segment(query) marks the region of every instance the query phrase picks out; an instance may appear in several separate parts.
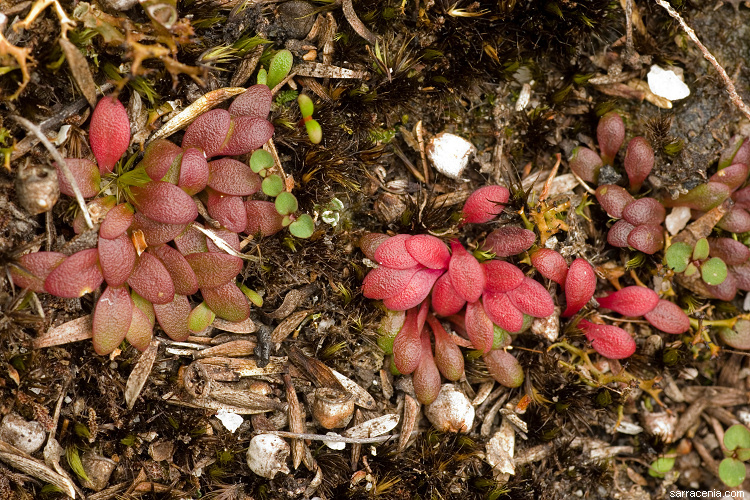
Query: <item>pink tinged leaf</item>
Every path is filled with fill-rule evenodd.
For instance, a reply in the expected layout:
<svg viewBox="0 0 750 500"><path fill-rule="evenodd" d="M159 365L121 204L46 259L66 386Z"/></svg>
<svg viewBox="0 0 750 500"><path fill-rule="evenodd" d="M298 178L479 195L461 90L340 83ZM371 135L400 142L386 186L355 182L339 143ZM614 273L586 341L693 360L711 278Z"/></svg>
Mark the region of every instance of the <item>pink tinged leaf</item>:
<svg viewBox="0 0 750 500"><path fill-rule="evenodd" d="M607 240L609 244L616 247L623 248L628 246L628 236L635 227L623 219L616 222L609 230L607 236Z"/></svg>
<svg viewBox="0 0 750 500"><path fill-rule="evenodd" d="M750 261L746 261L746 262L740 265L730 266L728 275L734 276L736 282L736 286L741 290L750 291Z"/></svg>
<svg viewBox="0 0 750 500"><path fill-rule="evenodd" d="M513 333L518 332L523 328L524 320L524 314L515 306L506 293L488 293L483 294L483 303L485 312L494 324L507 331Z"/></svg>
<svg viewBox="0 0 750 500"><path fill-rule="evenodd" d="M365 297L378 300L390 297L404 290L419 269L417 266L409 269L394 269L382 266L370 271L363 281L363 293Z"/></svg>
<svg viewBox="0 0 750 500"><path fill-rule="evenodd" d="M578 323L578 327L582 329L595 351L606 358L613 359L624 359L629 357L636 351L636 345L634 340L624 329L611 325L604 325L594 324L583 319Z"/></svg>
<svg viewBox="0 0 750 500"><path fill-rule="evenodd" d="M660 224L665 220L666 211L663 205L655 199L650 197L645 197L634 201L625 207L622 213L623 219L635 226L643 224Z"/></svg>
<svg viewBox="0 0 750 500"><path fill-rule="evenodd" d="M228 321L237 322L243 321L249 317L250 311L250 305L246 297L233 281L231 281L217 288L205 288L200 290L206 303L217 316Z"/></svg>
<svg viewBox="0 0 750 500"><path fill-rule="evenodd" d="M564 286L568 271L567 263L560 253L554 250L545 248L540 248L531 255L531 261L533 266L539 271L542 276L555 282L562 286Z"/></svg>
<svg viewBox="0 0 750 500"><path fill-rule="evenodd" d="M453 381L459 380L464 371L464 361L463 356L459 348L434 316L430 315L427 320L433 332L435 343L435 364L442 375L447 379Z"/></svg>
<svg viewBox="0 0 750 500"><path fill-rule="evenodd" d="M423 268L415 273L407 286L402 290L396 294L384 299L383 302L386 308L394 311L410 309L420 304L429 294L435 281L443 274L444 270L438 270Z"/></svg>
<svg viewBox="0 0 750 500"><path fill-rule="evenodd" d="M194 195L201 191L206 187L209 177L209 170L207 161L202 152L194 148L190 148L185 150L182 156L179 174L178 186L189 195Z"/></svg>
<svg viewBox="0 0 750 500"><path fill-rule="evenodd" d="M610 217L621 219L624 208L635 200L631 194L626 189L616 185L608 184L597 187L595 195L600 205Z"/></svg>
<svg viewBox="0 0 750 500"><path fill-rule="evenodd" d="M248 196L257 192L261 187L262 181L259 175L251 170L249 166L239 161L229 158L223 158L208 163L209 175L208 186L217 191L225 194L239 196Z"/></svg>
<svg viewBox="0 0 750 500"><path fill-rule="evenodd" d="M692 189L687 193L682 195L675 199L666 198L661 202L667 207L684 206L693 209L703 211L707 211L719 205L730 196L732 190L727 185L717 182L709 182L700 185Z"/></svg>
<svg viewBox="0 0 750 500"><path fill-rule="evenodd" d="M207 240L208 240L204 234L193 227L189 227L185 232L174 238L175 245L182 255L187 255L193 253L206 252L208 251Z"/></svg>
<svg viewBox="0 0 750 500"><path fill-rule="evenodd" d="M708 179L709 181L722 183L728 186L733 191L742 186L747 178L749 169L747 164L740 163L736 163L718 171Z"/></svg>
<svg viewBox="0 0 750 500"><path fill-rule="evenodd" d="M484 271L482 267L474 256L466 251L466 249L457 241L451 241L452 256L449 265L449 272L453 286L460 297L469 302L476 302L482 294L486 281Z"/></svg>
<svg viewBox="0 0 750 500"><path fill-rule="evenodd" d="M244 155L262 147L273 136L274 130L273 125L267 120L263 118L248 116L241 116L232 119L232 122L226 142L219 152L220 155L233 156Z"/></svg>
<svg viewBox="0 0 750 500"><path fill-rule="evenodd" d="M503 258L518 254L529 249L534 243L536 236L534 232L526 229L514 226L504 226L493 231L488 235L481 249L495 253L497 257Z"/></svg>
<svg viewBox="0 0 750 500"><path fill-rule="evenodd" d="M129 203L121 203L110 210L105 217L99 229L99 236L106 239L115 239L120 237L131 225L134 219L134 209Z"/></svg>
<svg viewBox="0 0 750 500"><path fill-rule="evenodd" d="M122 233L117 239L107 239L100 236L98 242L98 246L99 260L103 276L108 285L114 287L122 286L128 279L134 268L136 257L136 250L131 240L126 233Z"/></svg>
<svg viewBox="0 0 750 500"><path fill-rule="evenodd" d="M125 152L130 142L130 123L124 106L114 97L109 96L101 98L92 115L89 133L89 141L101 174L111 173L115 165Z"/></svg>
<svg viewBox="0 0 750 500"><path fill-rule="evenodd" d="M569 317L575 314L585 306L593 296L596 288L597 280L593 267L585 260L581 258L577 258L570 266L566 280L565 289L565 293L567 306L565 311L563 312L562 317Z"/></svg>
<svg viewBox="0 0 750 500"><path fill-rule="evenodd" d="M267 85L259 84L250 87L242 94L235 98L229 108L229 112L231 116L253 116L263 118L267 118L270 111L272 100L272 96L271 91Z"/></svg>
<svg viewBox="0 0 750 500"><path fill-rule="evenodd" d="M405 241L405 247L409 254L423 266L433 269L447 269L451 257L450 253L445 243L440 239L430 235L415 235Z"/></svg>
<svg viewBox="0 0 750 500"><path fill-rule="evenodd" d="M240 251L240 242L238 233L225 229L219 228L221 229L212 229L213 233L227 244L231 248L238 252ZM225 250L220 248L211 238L206 237L206 244L209 252L225 252Z"/></svg>
<svg viewBox="0 0 750 500"><path fill-rule="evenodd" d="M163 304L154 304L154 310L158 323L164 331L172 340L179 341L185 341L190 335L190 331L188 328L188 317L191 311L190 305L187 298L182 295L174 295L172 300Z"/></svg>
<svg viewBox="0 0 750 500"><path fill-rule="evenodd" d="M188 262L179 251L167 245L161 245L154 247L150 247L148 251L151 252L161 260L168 272L174 284L175 293L179 295L191 295L197 292L199 287L196 276Z"/></svg>
<svg viewBox="0 0 750 500"><path fill-rule="evenodd" d="M360 240L358 245L367 258L374 261L375 259L375 252L382 242L390 238L390 236L382 233L366 233Z"/></svg>
<svg viewBox="0 0 750 500"><path fill-rule="evenodd" d="M506 387L513 388L520 387L524 379L524 373L522 368L514 356L502 349L498 349L490 352L483 357L489 373L497 382Z"/></svg>
<svg viewBox="0 0 750 500"><path fill-rule="evenodd" d="M131 299L133 300L134 304L148 319L152 327L155 323L155 315L153 307L153 304L138 294L138 293L131 289Z"/></svg>
<svg viewBox="0 0 750 500"><path fill-rule="evenodd" d="M127 333L125 339L138 350L143 351L147 348L153 337L153 325L148 317L137 307L132 307L132 319Z"/></svg>
<svg viewBox="0 0 750 500"><path fill-rule="evenodd" d="M569 161L569 168L584 181L591 183L595 183L599 175L599 171L603 165L602 159L597 153L586 147L580 146L575 148Z"/></svg>
<svg viewBox="0 0 750 500"><path fill-rule="evenodd" d="M466 306L465 319L466 332L469 338L476 349L484 353L491 350L494 339L494 327L493 322L487 314L481 302L478 301L474 302L468 302Z"/></svg>
<svg viewBox="0 0 750 500"><path fill-rule="evenodd" d="M730 140L727 147L722 151L717 168L722 169L734 164L739 163L750 165L750 144L745 137L738 135L734 135Z"/></svg>
<svg viewBox="0 0 750 500"><path fill-rule="evenodd" d="M196 148L203 151L207 158L216 156L223 146L226 138L230 130L231 121L229 112L222 109L215 109L205 113L197 118L187 129L184 136L182 144L182 149L191 148Z"/></svg>
<svg viewBox="0 0 750 500"><path fill-rule="evenodd" d="M493 185L481 187L473 192L466 201L463 208L464 223L483 223L488 222L502 213L505 205L509 199L509 193L508 189L502 186Z"/></svg>
<svg viewBox="0 0 750 500"><path fill-rule="evenodd" d="M516 288L521 284L524 278L523 272L516 266L507 262L498 260L490 260L481 264L485 275L485 291L496 292L507 292Z"/></svg>
<svg viewBox="0 0 750 500"><path fill-rule="evenodd" d="M23 255L18 258L18 263L23 269L14 265L8 266L9 271L15 286L24 289L28 289L36 293L45 292L44 284L46 279L51 272L67 258L64 254L56 252L47 252L43 251Z"/></svg>
<svg viewBox="0 0 750 500"><path fill-rule="evenodd" d="M466 302L463 298L459 296L451 282L450 275L448 273L444 274L436 281L432 291L432 307L436 314L443 316L449 316L457 313L462 309Z"/></svg>
<svg viewBox="0 0 750 500"><path fill-rule="evenodd" d="M666 333L675 334L680 334L690 330L690 321L688 316L680 307L673 303L664 299L660 299L656 307L644 315L644 318L654 327Z"/></svg>
<svg viewBox="0 0 750 500"><path fill-rule="evenodd" d="M407 312L406 318L403 326L394 339L393 349L394 363L401 374L410 374L416 369L419 363L422 353L421 335L417 327L417 309L412 309Z"/></svg>
<svg viewBox="0 0 750 500"><path fill-rule="evenodd" d="M735 233L741 233L750 231L750 215L745 208L733 205L717 224L718 227L727 231Z"/></svg>
<svg viewBox="0 0 750 500"><path fill-rule="evenodd" d="M513 304L523 313L533 317L542 318L549 316L554 312L554 303L552 298L543 285L531 278L525 277L520 286L508 292L507 294Z"/></svg>
<svg viewBox="0 0 750 500"><path fill-rule="evenodd" d="M624 162L624 167L632 190L637 191L653 169L655 158L653 150L649 141L643 137L637 136L629 141L626 152Z"/></svg>
<svg viewBox="0 0 750 500"><path fill-rule="evenodd" d="M713 238L709 239L710 249L710 256L720 258L728 265L739 265L745 263L750 257L750 249L742 243L732 238L721 237L723 238Z"/></svg>
<svg viewBox="0 0 750 500"><path fill-rule="evenodd" d="M77 252L66 259L51 271L45 280L44 290L53 295L64 298L77 298L91 292L100 286L104 279L99 266L98 250L94 248Z"/></svg>
<svg viewBox="0 0 750 500"><path fill-rule="evenodd" d="M407 249L405 243L413 236L406 234L398 234L386 240L380 244L374 254L376 262L385 266L396 269L406 269L414 267L418 265L418 261L411 256Z"/></svg>
<svg viewBox="0 0 750 500"><path fill-rule="evenodd" d="M186 228L188 224L166 224L152 220L140 213L135 213L133 222L130 228L134 231L139 230L143 232L146 242L150 246L160 245L168 242L179 236Z"/></svg>
<svg viewBox="0 0 750 500"><path fill-rule="evenodd" d="M283 229L283 217L277 211L273 202L257 200L246 200L245 206L248 222L245 232L251 235L255 235L270 236Z"/></svg>
<svg viewBox="0 0 750 500"><path fill-rule="evenodd" d="M185 256L185 258L193 270L198 282L200 288L215 288L223 285L231 281L241 272L243 264L242 259L225 253L206 252L204 253L192 253Z"/></svg>
<svg viewBox="0 0 750 500"><path fill-rule="evenodd" d="M728 273L724 281L718 285L714 286L710 285L705 285L712 297L728 302L731 301L735 298L738 288L738 281L734 274Z"/></svg>
<svg viewBox="0 0 750 500"><path fill-rule="evenodd" d="M421 351L420 361L412 376L412 381L417 399L421 404L430 405L437 397L441 388L441 379L440 374L434 360L428 332L424 331L421 336Z"/></svg>
<svg viewBox="0 0 750 500"><path fill-rule="evenodd" d="M81 193L84 198L88 198L96 196L100 190L101 175L99 169L96 164L87 159L66 158L65 162L72 174ZM72 197L76 196L71 186L68 182L67 179L56 164L59 186L62 193Z"/></svg>
<svg viewBox="0 0 750 500"><path fill-rule="evenodd" d="M601 153L602 160L607 164L611 165L625 138L625 127L622 119L617 112L611 111L601 117L597 127L597 140Z"/></svg>
<svg viewBox="0 0 750 500"><path fill-rule="evenodd" d="M218 221L221 225L229 230L238 233L244 231L247 226L247 215L242 198L238 196L225 195L221 193L214 191L209 188L206 207L210 216Z"/></svg>
<svg viewBox="0 0 750 500"><path fill-rule="evenodd" d="M664 244L663 229L661 225L655 224L644 224L635 227L628 235L627 240L629 246L635 249L650 255L655 253L663 248Z"/></svg>
<svg viewBox="0 0 750 500"><path fill-rule="evenodd" d="M105 355L114 351L125 338L130 328L133 316L133 303L129 293L125 287L115 287L109 286L101 295L95 307L92 320L93 344L96 354Z"/></svg>
<svg viewBox="0 0 750 500"><path fill-rule="evenodd" d="M167 224L186 224L195 220L198 214L196 205L193 199L181 189L173 184L161 181L153 181L143 186L131 188L136 206L143 215L155 221Z"/></svg>
<svg viewBox="0 0 750 500"><path fill-rule="evenodd" d="M750 209L750 185L734 192L731 197L736 203L735 207L745 209L745 210Z"/></svg>
<svg viewBox="0 0 750 500"><path fill-rule="evenodd" d="M171 302L175 294L173 281L165 267L159 259L149 253L143 253L138 259L131 275L127 281L131 288L144 298L154 304L165 304Z"/></svg>
<svg viewBox="0 0 750 500"><path fill-rule="evenodd" d="M614 311L625 316L634 317L642 316L655 308L659 301L659 297L653 290L640 286L629 286L623 288L604 297L600 297L596 299L601 307Z"/></svg>
<svg viewBox="0 0 750 500"><path fill-rule="evenodd" d="M171 141L164 139L159 139L152 142L146 147L143 158L138 166L143 167L150 178L155 181L163 180L163 179L174 165L178 158L182 153L182 149Z"/></svg>
<svg viewBox="0 0 750 500"><path fill-rule="evenodd" d="M418 310L417 319L417 328L421 335L424 328L425 323L430 309L430 302L427 297L420 305Z"/></svg>

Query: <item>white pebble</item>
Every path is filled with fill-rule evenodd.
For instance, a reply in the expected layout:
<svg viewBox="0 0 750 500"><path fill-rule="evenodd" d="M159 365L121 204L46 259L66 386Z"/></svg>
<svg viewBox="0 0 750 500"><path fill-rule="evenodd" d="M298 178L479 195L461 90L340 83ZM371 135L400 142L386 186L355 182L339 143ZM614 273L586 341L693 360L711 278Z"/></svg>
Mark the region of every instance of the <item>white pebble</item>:
<svg viewBox="0 0 750 500"><path fill-rule="evenodd" d="M687 207L674 207L665 220L665 225L669 233L674 236L686 226L691 216L691 210Z"/></svg>
<svg viewBox="0 0 750 500"><path fill-rule="evenodd" d="M221 409L217 412L216 416L221 422L226 429L233 433L240 427L244 420L242 416L230 411Z"/></svg>
<svg viewBox="0 0 750 500"><path fill-rule="evenodd" d="M430 140L426 150L427 156L438 172L452 179L458 179L462 174L468 164L470 155L474 153L476 149L471 142L451 133L444 132L436 135Z"/></svg>
<svg viewBox="0 0 750 500"><path fill-rule="evenodd" d="M652 93L672 101L683 99L690 95L690 91L688 87L676 73L673 69L664 69L656 65L652 65L647 76L649 87Z"/></svg>

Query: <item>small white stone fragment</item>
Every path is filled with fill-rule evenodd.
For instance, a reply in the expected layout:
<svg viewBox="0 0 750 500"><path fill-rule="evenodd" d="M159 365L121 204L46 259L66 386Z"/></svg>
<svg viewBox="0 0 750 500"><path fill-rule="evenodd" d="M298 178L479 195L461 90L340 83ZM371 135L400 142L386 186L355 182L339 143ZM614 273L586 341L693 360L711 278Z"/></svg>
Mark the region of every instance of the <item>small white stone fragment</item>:
<svg viewBox="0 0 750 500"><path fill-rule="evenodd" d="M750 311L750 293L749 293L747 294L746 295L743 304L743 310L748 311Z"/></svg>
<svg viewBox="0 0 750 500"><path fill-rule="evenodd" d="M255 474L268 479L272 479L279 472L286 474L290 472L287 466L286 461L290 453L290 447L283 439L275 435L269 434L261 434L253 438L249 445L247 453L247 463L249 467Z"/></svg>
<svg viewBox="0 0 750 500"><path fill-rule="evenodd" d="M28 421L19 415L12 413L8 413L2 420L0 424L0 440L4 441L28 454L33 454L41 448L46 439L46 434L43 425L36 421Z"/></svg>
<svg viewBox="0 0 750 500"><path fill-rule="evenodd" d="M442 432L459 432L468 433L471 429L475 415L475 411L469 399L454 384L444 384L438 396L434 402L426 407L425 414L428 419L436 429Z"/></svg>
<svg viewBox="0 0 750 500"><path fill-rule="evenodd" d="M344 450L346 446L346 442L336 441L322 441L326 446L333 450ZM331 436L340 437L340 435L334 432L327 432L326 435Z"/></svg>
<svg viewBox="0 0 750 500"><path fill-rule="evenodd" d="M665 220L665 226L672 237L682 230L690 219L691 215L691 210L687 207L674 207Z"/></svg>
<svg viewBox="0 0 750 500"><path fill-rule="evenodd" d="M426 149L426 154L433 165L438 172L452 179L458 179L462 174L468 164L469 158L476 150L472 143L456 135L446 132L442 132L432 137Z"/></svg>
<svg viewBox="0 0 750 500"><path fill-rule="evenodd" d="M622 420L615 430L616 431L625 434L636 435L643 432L643 428L639 425L634 423Z"/></svg>
<svg viewBox="0 0 750 500"><path fill-rule="evenodd" d="M683 99L690 95L690 91L688 87L676 73L673 69L664 69L656 65L652 65L647 76L649 87L652 93L656 95L672 101Z"/></svg>
<svg viewBox="0 0 750 500"><path fill-rule="evenodd" d="M240 426L244 420L242 416L230 411L223 409L219 409L216 415L217 419L219 419L224 427L232 433L234 433Z"/></svg>

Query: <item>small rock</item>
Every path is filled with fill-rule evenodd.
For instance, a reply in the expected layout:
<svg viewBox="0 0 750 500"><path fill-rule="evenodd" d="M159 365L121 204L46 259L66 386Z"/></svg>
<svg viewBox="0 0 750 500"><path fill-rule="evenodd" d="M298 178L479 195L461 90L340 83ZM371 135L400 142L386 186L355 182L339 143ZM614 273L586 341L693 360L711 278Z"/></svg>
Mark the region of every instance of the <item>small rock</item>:
<svg viewBox="0 0 750 500"><path fill-rule="evenodd" d="M170 441L158 441L149 445L149 454L154 461L158 462L166 460L171 459L174 452L174 443Z"/></svg>
<svg viewBox="0 0 750 500"><path fill-rule="evenodd" d="M468 164L470 156L477 150L472 143L456 135L447 132L443 132L431 137L425 153L437 171L443 175L452 179L459 179Z"/></svg>
<svg viewBox="0 0 750 500"><path fill-rule="evenodd" d="M652 93L672 101L683 99L690 95L689 87L683 82L681 77L676 74L675 69L670 68L666 70L656 65L652 65L647 77L649 87Z"/></svg>
<svg viewBox="0 0 750 500"><path fill-rule="evenodd" d="M687 207L675 207L665 219L665 226L669 233L674 236L686 226L691 216L691 210Z"/></svg>
<svg viewBox="0 0 750 500"><path fill-rule="evenodd" d="M10 413L4 417L0 426L0 440L4 441L24 452L28 454L32 454L41 448L46 438L46 434L43 426L41 423L34 421L29 422L17 414Z"/></svg>
<svg viewBox="0 0 750 500"><path fill-rule="evenodd" d="M475 415L475 411L469 399L453 384L444 384L436 400L425 409L425 414L429 421L441 432L461 432L468 433L472 427Z"/></svg>
<svg viewBox="0 0 750 500"><path fill-rule="evenodd" d="M290 453L290 446L281 438L271 434L261 434L252 439L248 448L247 455L247 463L249 467L255 474L268 479L272 479L279 471L287 475L290 471L285 463Z"/></svg>
<svg viewBox="0 0 750 500"><path fill-rule="evenodd" d="M306 37L313 25L315 20L315 7L306 1L294 0L281 4L276 11L276 23L278 27L286 32L286 37L296 39L302 39Z"/></svg>
<svg viewBox="0 0 750 500"><path fill-rule="evenodd" d="M81 457L81 462L84 470L89 480L83 482L83 486L97 492L102 490L108 485L110 477L117 465L114 461L91 451L87 451Z"/></svg>

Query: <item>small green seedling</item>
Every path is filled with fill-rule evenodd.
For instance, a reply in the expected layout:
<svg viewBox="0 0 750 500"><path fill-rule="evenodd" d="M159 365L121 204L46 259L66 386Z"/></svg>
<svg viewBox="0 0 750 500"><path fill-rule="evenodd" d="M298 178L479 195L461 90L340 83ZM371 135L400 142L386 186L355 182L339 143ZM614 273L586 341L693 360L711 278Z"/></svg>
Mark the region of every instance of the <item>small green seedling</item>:
<svg viewBox="0 0 750 500"><path fill-rule="evenodd" d="M316 120L312 119L312 115L314 111L314 105L310 97L304 94L300 94L297 99L305 126L310 140L312 143L317 144L321 142L322 138L322 129L320 125Z"/></svg>
<svg viewBox="0 0 750 500"><path fill-rule="evenodd" d="M745 425L737 424L729 428L724 435L724 443L728 456L719 464L719 478L729 487L736 487L742 484L745 478L746 474L745 462L750 460L750 431Z"/></svg>
<svg viewBox="0 0 750 500"><path fill-rule="evenodd" d="M727 277L727 267L723 260L717 257L709 258L709 244L706 238L700 238L692 248L688 243L680 242L673 243L665 252L665 259L666 265L677 273L684 273L685 276L692 276L700 270L702 280L709 285L715 286L721 284Z"/></svg>
<svg viewBox="0 0 750 500"><path fill-rule="evenodd" d="M672 470L675 464L675 457L660 457L651 463L649 470L649 476L657 478L664 478L668 472ZM673 449L670 453L674 453Z"/></svg>
<svg viewBox="0 0 750 500"><path fill-rule="evenodd" d="M292 68L293 60L293 54L288 50L284 49L276 53L270 62L267 77L267 84L269 88L273 89L286 78Z"/></svg>

